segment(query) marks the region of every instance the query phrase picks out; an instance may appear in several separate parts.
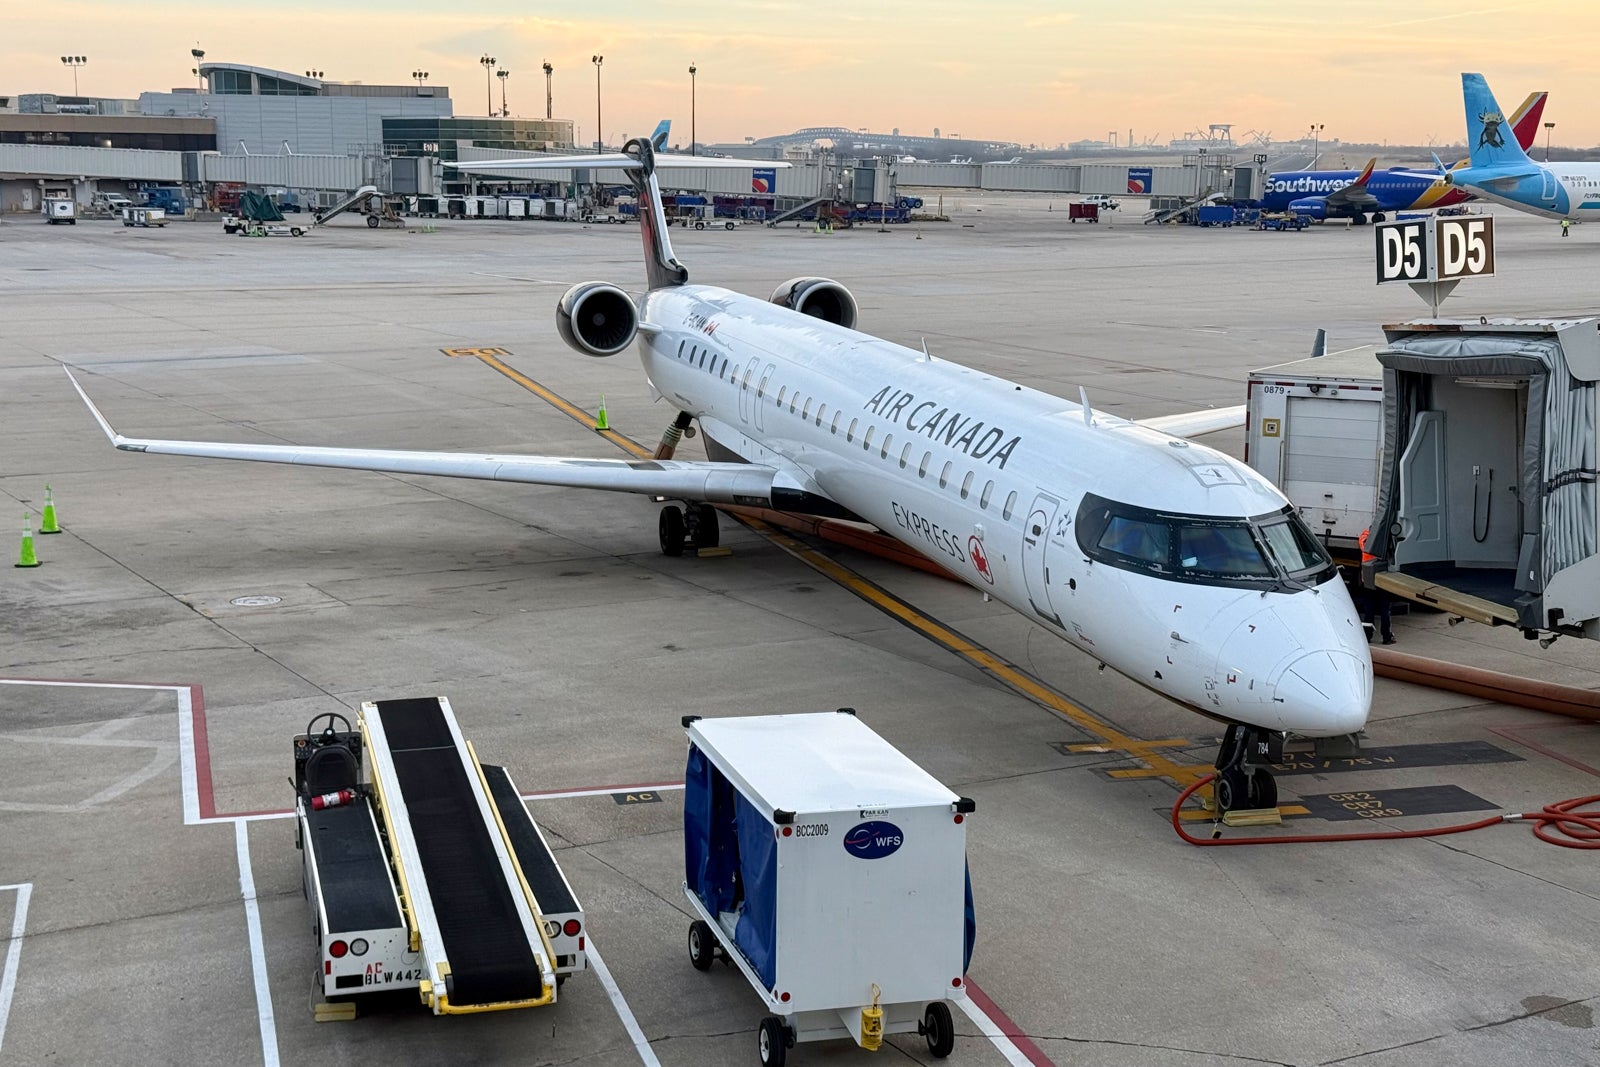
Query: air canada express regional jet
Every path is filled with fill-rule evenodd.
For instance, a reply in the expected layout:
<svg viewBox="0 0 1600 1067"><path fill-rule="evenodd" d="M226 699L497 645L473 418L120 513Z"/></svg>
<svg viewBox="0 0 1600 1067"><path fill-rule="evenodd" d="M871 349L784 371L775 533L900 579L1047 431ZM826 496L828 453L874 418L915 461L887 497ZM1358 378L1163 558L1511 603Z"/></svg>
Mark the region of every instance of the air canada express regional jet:
<svg viewBox="0 0 1600 1067"><path fill-rule="evenodd" d="M130 451L501 480L645 494L676 501L660 510L660 546L669 555L717 542L715 504L743 505L866 521L1019 611L1102 664L1229 727L1218 759L1217 798L1222 809L1275 805L1276 788L1266 762L1285 732L1327 737L1356 733L1367 721L1372 691L1372 665L1356 609L1327 554L1282 495L1247 466L1163 430L1197 434L1240 422L1238 409L1169 416L1138 424L856 331L857 301L842 285L824 278L795 278L764 301L710 285L692 285L670 246L655 170L692 157L656 156L657 143L637 138L621 154L460 164L458 169L495 172L582 167L625 170L638 194L649 287L637 297L603 281L578 284L558 303L557 329L570 346L590 356L616 356L637 340L650 390L677 410L662 451L697 420L711 461L635 461L151 440L121 437L83 395L113 445ZM750 162L692 156L693 166L750 166Z"/></svg>

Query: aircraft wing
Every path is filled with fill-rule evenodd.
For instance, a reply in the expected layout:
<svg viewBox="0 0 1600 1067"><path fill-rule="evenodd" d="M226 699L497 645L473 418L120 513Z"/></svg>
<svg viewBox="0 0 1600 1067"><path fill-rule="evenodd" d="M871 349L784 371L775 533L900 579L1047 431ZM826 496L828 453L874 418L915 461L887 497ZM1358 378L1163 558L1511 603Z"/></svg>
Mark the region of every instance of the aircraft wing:
<svg viewBox="0 0 1600 1067"><path fill-rule="evenodd" d="M1326 200L1328 207L1372 208L1378 204L1378 200L1366 188L1375 168L1376 159L1374 156L1368 163L1360 175L1349 184L1327 195Z"/></svg>
<svg viewBox="0 0 1600 1067"><path fill-rule="evenodd" d="M1246 406L1240 405L1223 408L1209 409L1150 418L1134 421L1139 425L1179 437L1188 438L1244 425L1246 417Z"/></svg>
<svg viewBox="0 0 1600 1067"><path fill-rule="evenodd" d="M68 376L111 443L119 450L155 454L254 461L295 465L492 480L642 494L700 501L770 507L779 471L772 467L743 463L730 463L549 457L520 455L343 448L130 438L116 432L68 369Z"/></svg>

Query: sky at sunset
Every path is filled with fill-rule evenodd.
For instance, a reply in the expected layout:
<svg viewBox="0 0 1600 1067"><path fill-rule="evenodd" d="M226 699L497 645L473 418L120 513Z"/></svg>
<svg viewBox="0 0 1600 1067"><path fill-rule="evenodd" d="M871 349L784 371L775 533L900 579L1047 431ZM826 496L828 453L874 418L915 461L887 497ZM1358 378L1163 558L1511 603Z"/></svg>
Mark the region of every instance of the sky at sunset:
<svg viewBox="0 0 1600 1067"><path fill-rule="evenodd" d="M996 138L1045 145L1108 134L1165 140L1216 121L1289 139L1320 122L1323 139L1420 144L1463 140L1459 72L1483 71L1507 111L1534 89L1549 89L1555 144L1600 144L1593 91L1600 86L1600 0L1546 0L1472 8L1436 0L1146 2L1124 4L943 0L799 3L788 0L729 0L700 4L606 0L528 4L491 0L360 0L313 5L296 0L129 4L71 0L46 5L0 0L0 94L72 91L72 75L59 58L74 53L90 60L79 73L82 94L125 97L192 84L190 47L204 48L208 59L300 72L318 68L331 80L405 84L417 67L451 90L457 115L485 113L485 51L509 71L508 100L513 115L543 116L545 59L555 65L555 114L578 122L580 141L594 138L596 71L589 58L603 53L603 114L607 143L649 131L660 117L673 118L675 142L689 134L691 61L698 65L698 137L710 143L822 125Z"/></svg>

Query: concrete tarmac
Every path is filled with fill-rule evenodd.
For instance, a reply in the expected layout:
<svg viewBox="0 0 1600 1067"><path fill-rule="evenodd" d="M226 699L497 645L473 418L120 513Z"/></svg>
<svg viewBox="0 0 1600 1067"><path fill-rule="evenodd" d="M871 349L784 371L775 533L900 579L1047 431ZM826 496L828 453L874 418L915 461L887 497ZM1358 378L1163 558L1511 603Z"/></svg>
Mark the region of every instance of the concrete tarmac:
<svg viewBox="0 0 1600 1067"><path fill-rule="evenodd" d="M1135 765L1123 751L1098 751L1092 720L1062 717L893 619L757 534L723 519L724 559L662 558L653 504L633 497L500 484L136 455L112 451L59 369L70 364L119 431L135 436L612 457L614 446L478 360L440 349L499 346L508 365L591 411L604 394L613 426L652 447L672 413L652 401L634 356L592 360L564 348L553 327L555 301L575 281L643 282L636 227L469 221L375 231L340 221L302 239L226 237L216 222L134 231L105 221L51 228L32 218L0 222L0 503L7 507L5 552L51 484L65 533L35 540L43 567L0 570L0 677L93 685L0 684L0 1063L754 1063L761 1006L735 969L692 970L684 950L680 717L857 708L865 721L979 808L968 835L980 934L969 974L1016 1040L992 1042L959 1010L954 1063L1408 1065L1600 1063L1593 1011L1600 998L1600 872L1586 854L1541 843L1519 824L1439 839L1201 850L1179 842L1166 821L1175 783L1111 775ZM805 227L672 233L692 278L762 295L797 274L836 277L860 300L862 329L930 352L1134 418L1241 402L1249 370L1305 355L1319 326L1336 349L1380 340L1379 326L1426 313L1409 289L1375 286L1371 230L1327 226L1296 234L1143 227L1129 211L1102 225L1068 224L1064 203L1025 196L944 195L949 222L813 235ZM583 973L546 1009L436 1020L407 999L365 1007L355 1022L312 1022L315 951L290 820L291 737L313 716L379 698L446 694L483 759L507 766L524 791L602 791L531 802L581 900L620 997ZM1365 756L1281 775L1282 802L1310 808L1285 831L1306 834L1443 825L1600 791L1600 736L1594 727L1379 679ZM1209 765L1218 727L1157 698L968 588L846 551L830 554L1136 739L1176 739L1172 759ZM1445 309L1458 315L1597 315L1598 235L1500 211L1497 279L1465 283ZM1399 649L1593 688L1600 685L1596 648L1568 639L1545 651L1515 635L1414 613L1395 617ZM1362 820L1363 805L1403 789L1430 790L1438 813ZM868 1053L834 1042L797 1047L792 1063L868 1063ZM891 1038L890 1061L930 1062L921 1039ZM1207 440L1237 454L1242 431Z"/></svg>

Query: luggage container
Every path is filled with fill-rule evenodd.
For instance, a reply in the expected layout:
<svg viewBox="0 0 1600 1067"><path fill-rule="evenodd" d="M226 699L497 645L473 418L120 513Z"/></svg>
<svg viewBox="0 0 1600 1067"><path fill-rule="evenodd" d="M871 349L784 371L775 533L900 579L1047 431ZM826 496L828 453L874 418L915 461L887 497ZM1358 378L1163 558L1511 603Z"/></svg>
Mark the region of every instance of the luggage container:
<svg viewBox="0 0 1600 1067"><path fill-rule="evenodd" d="M965 973L975 931L966 866L966 821L975 804L949 790L863 724L849 708L833 713L685 720L689 743L685 791L685 893L698 918L688 930L691 965L705 971L720 956L740 969L770 1012L757 1031L761 1064L784 1064L788 1048L797 1042L847 1038L874 1050L888 1034L921 1033L933 1057L946 1057L955 1045L948 999L965 997Z"/></svg>
<svg viewBox="0 0 1600 1067"><path fill-rule="evenodd" d="M50 197L43 200L44 212L48 225L62 224L75 225L77 217L77 205L74 200L67 198L58 198Z"/></svg>

